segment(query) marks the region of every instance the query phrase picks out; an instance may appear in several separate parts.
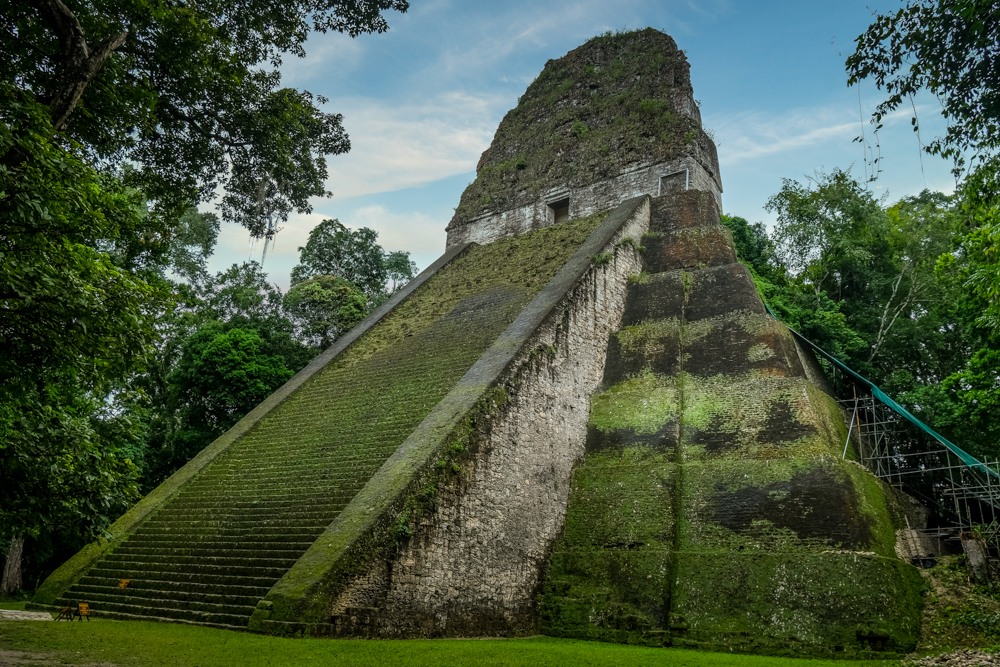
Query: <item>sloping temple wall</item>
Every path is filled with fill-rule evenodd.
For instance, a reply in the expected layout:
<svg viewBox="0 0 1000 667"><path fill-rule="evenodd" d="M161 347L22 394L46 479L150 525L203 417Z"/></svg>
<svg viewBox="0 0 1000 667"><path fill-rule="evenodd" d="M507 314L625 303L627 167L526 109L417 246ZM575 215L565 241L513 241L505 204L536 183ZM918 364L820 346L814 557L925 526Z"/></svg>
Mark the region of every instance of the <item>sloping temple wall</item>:
<svg viewBox="0 0 1000 667"><path fill-rule="evenodd" d="M590 397L600 381L608 338L622 315L628 278L640 269L638 242L648 228L649 198L637 198L618 208L609 221L608 236L585 253L599 258L561 272L507 332L513 346L502 341L479 361L487 371L494 353L504 360L488 383L505 398L490 413L479 416L463 441L464 455L459 463L440 458L439 464L455 472L439 481L433 504L406 515L405 537L396 550L377 560L335 597L331 607L332 633L386 636L463 636L533 634L535 630L534 598L550 547L562 527L572 467L582 457ZM472 369L476 384L487 376ZM616 223L615 216L627 217L623 225Z"/></svg>
<svg viewBox="0 0 1000 667"><path fill-rule="evenodd" d="M840 457L847 431L837 404L816 384L815 360L801 354L788 330L766 312L745 266L737 263L731 242L708 193L692 193L654 200L650 234L643 239L646 270L631 283L620 330L610 339L601 391L593 398L584 460L574 473L564 533L552 556L540 600L540 627L545 634L633 643L685 645L769 653L831 654L913 650L919 628L921 578L894 555L895 538L882 487L871 473Z"/></svg>

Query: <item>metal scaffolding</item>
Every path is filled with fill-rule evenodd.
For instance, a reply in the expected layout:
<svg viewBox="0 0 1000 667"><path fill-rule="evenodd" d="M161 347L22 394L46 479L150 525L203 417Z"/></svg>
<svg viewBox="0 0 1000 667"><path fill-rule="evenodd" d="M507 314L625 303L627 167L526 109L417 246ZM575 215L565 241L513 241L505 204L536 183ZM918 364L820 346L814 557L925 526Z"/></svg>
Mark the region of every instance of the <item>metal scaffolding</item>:
<svg viewBox="0 0 1000 667"><path fill-rule="evenodd" d="M973 526L996 525L1000 508L1000 463L976 461L972 466L952 449L914 425L895 410L869 393L839 402L852 417L848 441L854 441L860 463L891 485L902 490L936 511L942 520L952 528L965 531Z"/></svg>
<svg viewBox="0 0 1000 667"><path fill-rule="evenodd" d="M974 528L981 538L993 545L1000 545L1000 463L980 461L935 431L886 394L876 385L794 330L790 330L797 340L817 353L821 364L832 373L837 396L853 393L853 397L839 402L852 415L842 456L846 457L851 440L855 439L859 462L889 484L903 491L937 513L938 519L932 529L922 531L935 538L955 538Z"/></svg>

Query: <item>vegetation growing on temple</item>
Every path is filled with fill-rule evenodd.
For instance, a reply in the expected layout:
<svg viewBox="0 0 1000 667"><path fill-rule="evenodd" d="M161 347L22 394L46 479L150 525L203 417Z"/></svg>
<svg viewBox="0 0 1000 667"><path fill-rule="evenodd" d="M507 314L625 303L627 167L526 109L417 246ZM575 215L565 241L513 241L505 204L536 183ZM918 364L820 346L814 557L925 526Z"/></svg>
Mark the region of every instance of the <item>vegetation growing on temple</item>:
<svg viewBox="0 0 1000 667"><path fill-rule="evenodd" d="M608 33L593 39L559 59L550 61L502 122L490 147L483 155L475 181L464 191L452 225L489 211L501 211L537 201L542 192L555 186L578 187L616 176L627 166L660 162L683 155L709 154L714 157L715 148L695 117L678 112L678 102L694 104L687 60L670 37L652 28L636 32Z"/></svg>

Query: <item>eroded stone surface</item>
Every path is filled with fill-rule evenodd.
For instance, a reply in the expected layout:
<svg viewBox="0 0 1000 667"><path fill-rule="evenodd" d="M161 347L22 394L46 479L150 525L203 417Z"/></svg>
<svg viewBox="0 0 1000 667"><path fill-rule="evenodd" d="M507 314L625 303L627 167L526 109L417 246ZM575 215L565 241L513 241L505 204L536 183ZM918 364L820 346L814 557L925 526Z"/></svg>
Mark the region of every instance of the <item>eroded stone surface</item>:
<svg viewBox="0 0 1000 667"><path fill-rule="evenodd" d="M870 654L910 649L918 632L919 582L909 566L894 558L895 537L878 482L867 471L839 457L846 430L815 361L764 308L746 268L735 261L729 236L719 233L718 213L709 193L688 192L652 201L651 235L645 238L644 272L630 282L621 329L609 339L603 384L592 400L586 458L575 470L563 538L555 547L539 602L540 626L544 633L584 639L767 652ZM715 239L705 246L677 241L680 236ZM674 238L650 255L647 248L671 234Z"/></svg>
<svg viewBox="0 0 1000 667"><path fill-rule="evenodd" d="M641 195L656 197L689 190L707 191L721 209L721 184L716 147L701 126L700 110L694 99L686 57L671 37L651 28L630 33L600 36L548 64L502 121L491 144L477 166L477 179L464 192L448 229L447 247L470 241L485 243L555 224L560 213L571 219L616 207L620 202Z"/></svg>

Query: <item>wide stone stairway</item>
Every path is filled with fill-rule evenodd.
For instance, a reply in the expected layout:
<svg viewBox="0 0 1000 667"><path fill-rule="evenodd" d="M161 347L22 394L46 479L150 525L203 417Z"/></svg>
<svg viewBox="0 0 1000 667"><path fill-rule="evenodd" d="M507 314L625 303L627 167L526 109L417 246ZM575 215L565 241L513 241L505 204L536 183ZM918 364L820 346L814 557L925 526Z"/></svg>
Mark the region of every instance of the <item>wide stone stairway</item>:
<svg viewBox="0 0 1000 667"><path fill-rule="evenodd" d="M561 267L603 218L599 216L556 226L483 246L473 245L439 271L369 331L331 361L164 504L53 602L57 607L88 601L96 615L115 618L151 618L244 629L257 603L294 564L388 458ZM127 587L118 587L123 579L131 580Z"/></svg>

